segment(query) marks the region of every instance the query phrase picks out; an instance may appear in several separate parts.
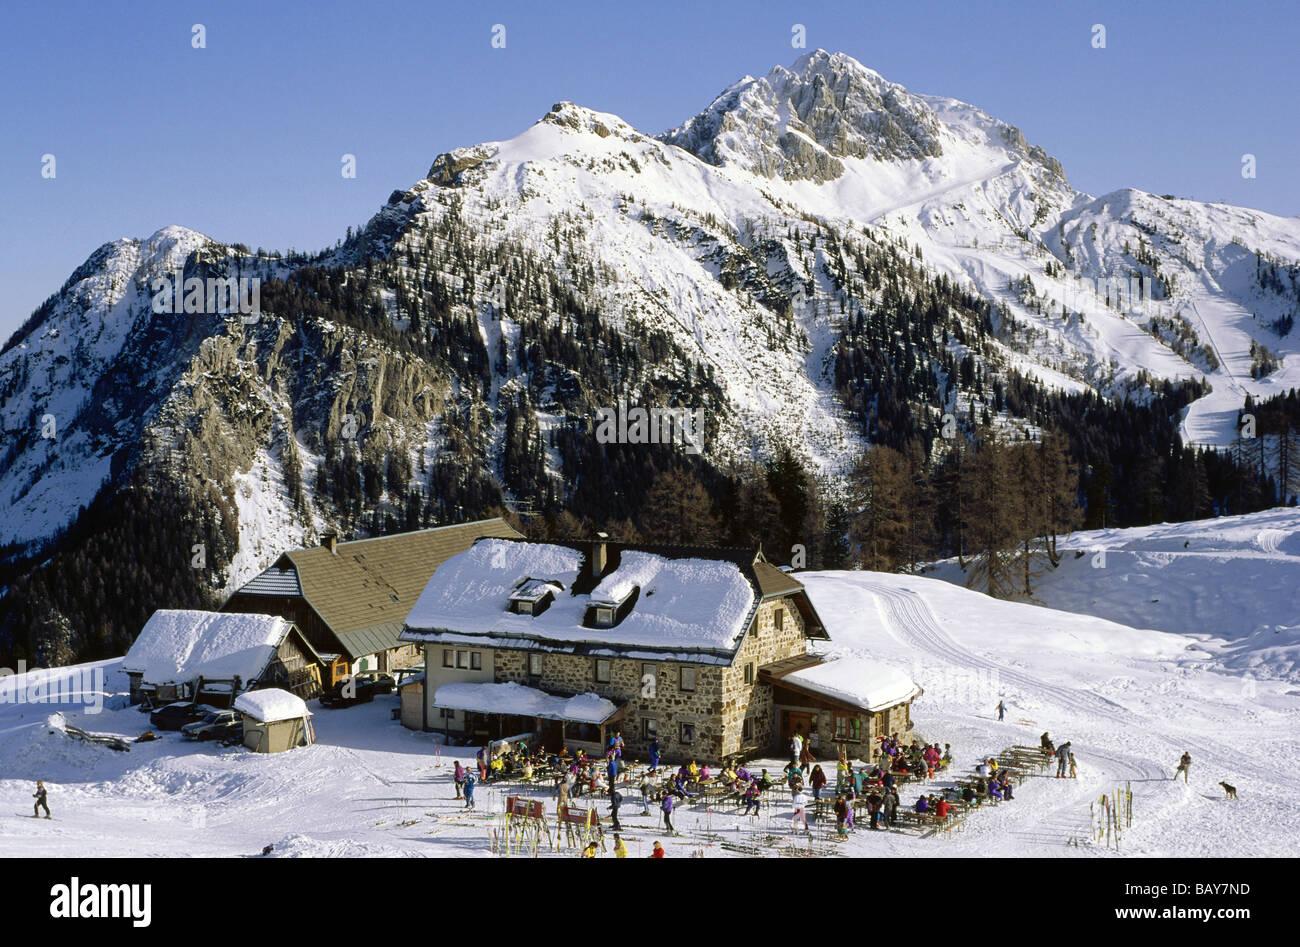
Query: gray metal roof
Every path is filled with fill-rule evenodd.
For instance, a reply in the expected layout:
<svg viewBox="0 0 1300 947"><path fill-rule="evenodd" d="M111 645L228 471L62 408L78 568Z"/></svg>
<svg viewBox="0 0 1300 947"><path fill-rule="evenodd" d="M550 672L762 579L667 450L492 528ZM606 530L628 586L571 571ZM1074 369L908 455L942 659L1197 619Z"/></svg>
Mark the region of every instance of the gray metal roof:
<svg viewBox="0 0 1300 947"><path fill-rule="evenodd" d="M255 577L238 590L243 594L278 596L300 596L301 590L296 569L283 569L272 566Z"/></svg>
<svg viewBox="0 0 1300 947"><path fill-rule="evenodd" d="M398 640L404 626L403 621L392 621L360 629L336 632L337 636L352 655L362 656L399 647L404 643Z"/></svg>

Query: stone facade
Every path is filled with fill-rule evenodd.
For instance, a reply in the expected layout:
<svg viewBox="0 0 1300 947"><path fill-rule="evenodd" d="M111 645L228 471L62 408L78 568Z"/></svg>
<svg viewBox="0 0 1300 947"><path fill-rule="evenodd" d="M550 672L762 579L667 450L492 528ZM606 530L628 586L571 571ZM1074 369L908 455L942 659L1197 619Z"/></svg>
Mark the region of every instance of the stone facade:
<svg viewBox="0 0 1300 947"><path fill-rule="evenodd" d="M774 707L773 717L782 712L812 714L814 721L811 731L813 752L819 761L834 760L842 749L850 760L872 763L879 758L879 738L897 733L903 742L909 742L914 736L910 713L910 701L874 713L863 710L854 711L846 707L792 693L783 688ZM783 745L780 750L783 756L787 750Z"/></svg>
<svg viewBox="0 0 1300 947"><path fill-rule="evenodd" d="M801 614L787 596L761 603L754 625L746 635L731 666L722 670L723 686L723 737L718 758L738 754L750 755L773 748L779 739L771 686L758 682L759 667L807 652L804 622Z"/></svg>
<svg viewBox="0 0 1300 947"><path fill-rule="evenodd" d="M652 732L658 735L663 758L670 763L694 759L716 763L735 755L783 754L780 712L783 708L817 715L813 729L823 757L834 757L836 717L848 711L821 709L832 705L798 699L779 705L773 686L757 679L760 667L807 652L804 619L792 597L784 596L762 602L730 665L704 665L619 658L597 658L556 651L482 649L482 670L442 669L442 645L431 644L426 647L426 669L431 672L432 684L426 683L426 700L447 680L512 682L558 694L596 693L624 706L622 719L607 729L607 734L620 729L630 755L645 756ZM857 717L860 753L849 745L849 755L866 760L874 750L877 735L910 731L909 709L905 704L877 714L862 713ZM457 712L455 720L445 720L430 710L429 727L457 732L463 725ZM589 743L566 733L566 743Z"/></svg>
<svg viewBox="0 0 1300 947"><path fill-rule="evenodd" d="M497 682L513 681L550 692L567 693L594 692L626 706L620 727L629 752L641 756L647 751L653 726L665 760L678 761L693 758L716 761L733 754L770 748L775 740L771 687L757 682L758 666L806 651L802 617L789 598L764 601L731 666L701 665L620 658L600 659L608 662L608 680L597 680L597 659L558 652L495 651L494 677ZM541 675L530 674L530 656L541 657ZM750 737L744 738L746 716L751 719ZM781 610L781 630L776 629L776 611Z"/></svg>

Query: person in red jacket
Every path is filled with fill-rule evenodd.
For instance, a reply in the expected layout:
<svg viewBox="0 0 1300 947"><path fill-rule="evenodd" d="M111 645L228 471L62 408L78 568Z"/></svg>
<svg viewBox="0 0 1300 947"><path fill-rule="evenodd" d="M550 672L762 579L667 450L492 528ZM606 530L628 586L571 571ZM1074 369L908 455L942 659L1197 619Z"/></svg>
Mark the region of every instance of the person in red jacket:
<svg viewBox="0 0 1300 947"><path fill-rule="evenodd" d="M939 799L935 806L935 810L937 817L940 821L945 820L952 807L945 797L944 799Z"/></svg>
<svg viewBox="0 0 1300 947"><path fill-rule="evenodd" d="M815 801L820 801L820 791L827 785L827 778L820 765L815 765L810 776L810 784L813 791L813 796Z"/></svg>
<svg viewBox="0 0 1300 947"><path fill-rule="evenodd" d="M665 857L665 853L660 842L655 840L652 853L649 857L661 859Z"/></svg>

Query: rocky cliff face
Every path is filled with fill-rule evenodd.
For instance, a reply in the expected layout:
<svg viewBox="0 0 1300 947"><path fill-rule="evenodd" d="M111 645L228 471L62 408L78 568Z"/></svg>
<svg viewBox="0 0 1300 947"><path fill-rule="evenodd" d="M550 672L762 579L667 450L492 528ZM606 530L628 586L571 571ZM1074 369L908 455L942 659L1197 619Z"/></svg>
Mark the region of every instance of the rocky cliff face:
<svg viewBox="0 0 1300 947"><path fill-rule="evenodd" d="M888 161L919 159L943 155L939 122L922 100L845 56L818 50L799 59L790 70L779 66L761 80L747 77L723 92L704 112L662 136L665 141L678 146L715 165L734 164L766 177L823 182L835 179L845 171L840 159L849 157Z"/></svg>
<svg viewBox="0 0 1300 947"><path fill-rule="evenodd" d="M259 256L174 226L143 240L117 240L96 252L0 352L0 417L5 437L1 480L0 595L24 594L26 622L58 589L19 585L35 562L69 567L100 538L127 534L130 509L146 495L175 521L175 530L138 540L179 560L206 542L204 569L174 572L172 587L210 598L244 580L279 552L328 528L356 534L481 516L509 497L607 519L632 516L655 472L685 462L679 454L595 442L596 410L619 404L703 409L708 437L696 464L717 477L786 446L832 476L865 441L932 437L947 416L1018 418L1002 397L1013 375L1045 388L1138 396L1155 380L1202 379L1206 364L1196 353L1219 338L1225 366L1297 305L1284 280L1251 281L1251 260L1300 261L1300 229L1293 220L1127 192L1095 199L1071 190L1060 165L1013 127L959 101L912 93L842 55L817 51L760 79L743 78L683 125L656 138L614 116L562 101L520 136L439 155L426 178L394 193L362 231L336 249L310 257ZM155 280L180 275L259 280L259 316L153 312ZM1129 312L1078 279L1160 277L1149 311ZM1294 338L1266 340L1284 359L1269 384L1296 384ZM76 620L95 610L91 592Z"/></svg>

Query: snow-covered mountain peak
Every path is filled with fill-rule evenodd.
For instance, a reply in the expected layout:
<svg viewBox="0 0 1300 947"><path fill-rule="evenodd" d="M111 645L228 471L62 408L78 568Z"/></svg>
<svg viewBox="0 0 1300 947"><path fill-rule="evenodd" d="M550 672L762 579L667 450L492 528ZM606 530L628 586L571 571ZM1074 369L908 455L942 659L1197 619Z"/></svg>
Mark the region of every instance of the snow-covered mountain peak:
<svg viewBox="0 0 1300 947"><path fill-rule="evenodd" d="M729 87L703 112L662 136L663 140L674 143L714 165L734 164L764 176L796 180L829 181L844 172L843 157L872 158L883 161L935 157L943 153L939 124L926 102L846 55L817 50L798 59L792 68L777 66L763 78L743 80Z"/></svg>
<svg viewBox="0 0 1300 947"><path fill-rule="evenodd" d="M560 101L531 127L512 139L456 149L438 156L427 175L428 180L442 186L460 186L470 182L464 173L487 162L510 164L562 160L577 153L586 156L620 150L628 144L658 144L616 115L587 108L568 101ZM480 176L471 176L475 182Z"/></svg>
<svg viewBox="0 0 1300 947"><path fill-rule="evenodd" d="M762 78L747 77L727 88L703 112L661 136L664 141L680 146L710 164L738 166L768 178L821 183L838 179L846 172L846 159L870 159L878 163L925 162L943 158L965 164L962 154L951 155L954 146L963 153L975 148L1040 165L1064 183L1064 172L1059 163L1039 147L1029 145L1020 130L958 100L913 93L847 55L819 49L800 57L790 68L778 65Z"/></svg>

